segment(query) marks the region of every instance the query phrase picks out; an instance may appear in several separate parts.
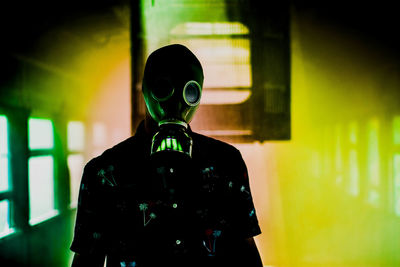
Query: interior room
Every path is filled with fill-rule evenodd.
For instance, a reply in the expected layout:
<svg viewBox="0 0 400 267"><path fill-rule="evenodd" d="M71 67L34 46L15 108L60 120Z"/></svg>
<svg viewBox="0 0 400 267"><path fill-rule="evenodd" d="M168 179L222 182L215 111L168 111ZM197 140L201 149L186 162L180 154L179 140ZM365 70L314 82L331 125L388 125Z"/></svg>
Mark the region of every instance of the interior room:
<svg viewBox="0 0 400 267"><path fill-rule="evenodd" d="M82 171L87 162L107 149L132 136L145 116L145 105L142 95L143 66L151 52L165 45L176 43L185 45L199 58L204 70L204 85L199 109L190 125L193 131L231 144L240 151L247 166L252 195L262 233L254 238L265 267L285 267L320 266L357 267L400 266L400 76L397 10L389 1L358 4L340 0L321 3L317 1L195 0L71 0L67 1L7 1L1 4L0 81L0 266L44 266L65 267L71 265L73 253L70 249L74 229Z"/></svg>

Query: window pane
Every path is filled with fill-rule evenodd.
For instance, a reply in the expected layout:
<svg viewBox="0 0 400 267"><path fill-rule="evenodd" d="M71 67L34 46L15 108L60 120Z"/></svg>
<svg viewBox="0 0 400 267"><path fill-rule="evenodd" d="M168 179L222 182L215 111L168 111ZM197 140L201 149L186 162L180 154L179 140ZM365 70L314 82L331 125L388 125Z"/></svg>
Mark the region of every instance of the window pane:
<svg viewBox="0 0 400 267"><path fill-rule="evenodd" d="M368 127L368 180L370 189L369 190L367 198L370 203L376 206L380 205L380 194L378 190L380 183L380 163L379 140L379 123L378 119L374 118L374 119L370 120Z"/></svg>
<svg viewBox="0 0 400 267"><path fill-rule="evenodd" d="M7 123L7 119L4 115L0 115L0 155L4 155L8 153L8 140Z"/></svg>
<svg viewBox="0 0 400 267"><path fill-rule="evenodd" d="M252 84L252 77L250 59L250 42L248 38L223 38L220 37L216 38L174 39L170 43L180 43L190 48L203 64L204 77L208 77L204 81L203 87L205 88L204 93L209 91L206 89L225 88L251 88ZM224 80L220 78L224 76Z"/></svg>
<svg viewBox="0 0 400 267"><path fill-rule="evenodd" d="M31 157L28 162L29 166L29 189L30 211L30 224L33 225L45 220L57 214L54 208L54 165L52 156L40 156L38 157Z"/></svg>
<svg viewBox="0 0 400 267"><path fill-rule="evenodd" d="M393 120L393 140L395 145L399 145L400 143L400 116L396 116Z"/></svg>
<svg viewBox="0 0 400 267"><path fill-rule="evenodd" d="M0 201L0 238L5 236L13 232L13 230L14 229L10 228L10 218L9 205L9 201L7 200L2 200L4 201Z"/></svg>
<svg viewBox="0 0 400 267"><path fill-rule="evenodd" d="M71 190L70 201L70 206L74 209L77 205L79 190L82 173L84 165L84 157L81 155L71 155L69 156L68 157L68 164L70 175L70 186Z"/></svg>
<svg viewBox="0 0 400 267"><path fill-rule="evenodd" d="M241 23L237 22L216 22L212 23L208 22L189 22L177 25L174 29L171 30L171 34L176 35L193 35L197 36L202 35L240 35L249 34L249 31L247 27Z"/></svg>
<svg viewBox="0 0 400 267"><path fill-rule="evenodd" d="M29 148L32 149L52 149L54 145L53 128L53 124L51 120L47 119L30 118L28 123L29 129Z"/></svg>
<svg viewBox="0 0 400 267"><path fill-rule="evenodd" d="M78 121L72 121L68 123L68 149L71 151L82 151L84 148L85 131L83 123Z"/></svg>
<svg viewBox="0 0 400 267"><path fill-rule="evenodd" d="M8 163L8 159L6 156L0 155L0 192L3 191L9 190L9 172Z"/></svg>
<svg viewBox="0 0 400 267"><path fill-rule="evenodd" d="M357 144L358 127L358 126L356 122L351 122L349 126L349 135L350 143L353 144Z"/></svg>
<svg viewBox="0 0 400 267"><path fill-rule="evenodd" d="M105 146L107 139L107 132L106 125L103 123L98 122L93 124L93 145L97 147L101 147Z"/></svg>
<svg viewBox="0 0 400 267"><path fill-rule="evenodd" d="M8 137L7 124L7 120L6 116L2 115L0 115L0 192L5 191L9 189L9 181L8 150Z"/></svg>
<svg viewBox="0 0 400 267"><path fill-rule="evenodd" d="M395 212L399 217L400 215L400 154L395 154L393 160L393 164L394 192L394 206Z"/></svg>
<svg viewBox="0 0 400 267"><path fill-rule="evenodd" d="M349 190L352 195L357 196L359 193L359 172L357 155L357 151L355 150L350 150L349 159L350 179L350 181Z"/></svg>
<svg viewBox="0 0 400 267"><path fill-rule="evenodd" d="M343 169L342 152L341 128L341 126L340 125L336 125L335 128L335 158L336 178L336 183L338 184L342 183L343 179L342 173Z"/></svg>
<svg viewBox="0 0 400 267"><path fill-rule="evenodd" d="M370 184L374 186L379 186L380 182L380 171L379 156L380 158L379 151L379 141L378 139L379 123L377 119L374 119L369 122L368 142L369 140L368 149L368 175Z"/></svg>

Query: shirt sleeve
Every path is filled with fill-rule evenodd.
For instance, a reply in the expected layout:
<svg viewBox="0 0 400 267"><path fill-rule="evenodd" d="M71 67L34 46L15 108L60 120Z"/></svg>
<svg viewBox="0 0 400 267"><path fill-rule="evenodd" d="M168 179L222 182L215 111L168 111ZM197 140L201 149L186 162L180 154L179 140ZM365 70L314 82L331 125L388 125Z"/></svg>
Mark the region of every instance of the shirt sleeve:
<svg viewBox="0 0 400 267"><path fill-rule="evenodd" d="M250 188L247 168L243 159L239 151L235 149L236 154L234 160L235 164L233 166L235 181L233 181L232 188L234 192L234 198L233 202L235 206L234 219L235 230L240 238L250 238L257 235L261 233L254 205Z"/></svg>
<svg viewBox="0 0 400 267"><path fill-rule="evenodd" d="M72 251L82 254L105 254L105 249L104 216L102 207L104 204L104 195L102 198L101 183L93 160L85 166L81 182L78 200L78 206L73 241L71 247Z"/></svg>

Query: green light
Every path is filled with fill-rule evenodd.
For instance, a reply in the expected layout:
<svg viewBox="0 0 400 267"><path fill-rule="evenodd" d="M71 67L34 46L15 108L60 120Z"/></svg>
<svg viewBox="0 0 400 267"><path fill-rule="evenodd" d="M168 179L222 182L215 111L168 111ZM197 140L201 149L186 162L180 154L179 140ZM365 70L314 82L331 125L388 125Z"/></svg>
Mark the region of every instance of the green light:
<svg viewBox="0 0 400 267"><path fill-rule="evenodd" d="M168 138L163 139L160 144L157 148L156 152L167 150L179 151L183 151L182 147L179 141L175 138L171 137L166 137Z"/></svg>
<svg viewBox="0 0 400 267"><path fill-rule="evenodd" d="M177 141L174 137L172 140L173 151L174 150L178 150Z"/></svg>
<svg viewBox="0 0 400 267"><path fill-rule="evenodd" d="M166 139L162 140L161 145L161 150L164 151L166 147L166 141L165 140Z"/></svg>
<svg viewBox="0 0 400 267"><path fill-rule="evenodd" d="M54 216L58 213L54 208L54 160L52 156L39 156L29 158L28 164L29 170L29 196L30 214L30 218L29 223L32 225L39 223L50 218Z"/></svg>
<svg viewBox="0 0 400 267"><path fill-rule="evenodd" d="M169 150L171 147L171 138L167 138L166 141L166 145Z"/></svg>
<svg viewBox="0 0 400 267"><path fill-rule="evenodd" d="M29 147L31 150L36 149L51 149L54 147L53 124L51 120L47 119L33 118L29 118L28 124L29 130Z"/></svg>

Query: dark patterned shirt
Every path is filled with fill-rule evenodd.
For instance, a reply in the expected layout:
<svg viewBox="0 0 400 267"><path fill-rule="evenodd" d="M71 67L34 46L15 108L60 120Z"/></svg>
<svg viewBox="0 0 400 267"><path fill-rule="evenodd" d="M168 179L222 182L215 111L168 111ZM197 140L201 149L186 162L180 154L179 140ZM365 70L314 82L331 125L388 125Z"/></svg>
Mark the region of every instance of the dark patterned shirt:
<svg viewBox="0 0 400 267"><path fill-rule="evenodd" d="M228 266L227 260L235 258L230 247L238 240L252 237L261 233L258 223L250 191L246 167L239 151L229 144L189 131L193 141L192 159L182 159L170 160L165 164L150 157L151 137L146 134L142 122L135 135L110 149L105 151L101 156L93 159L85 166L80 189L74 239L71 247L72 251L82 254L92 254L107 255L107 266Z"/></svg>

